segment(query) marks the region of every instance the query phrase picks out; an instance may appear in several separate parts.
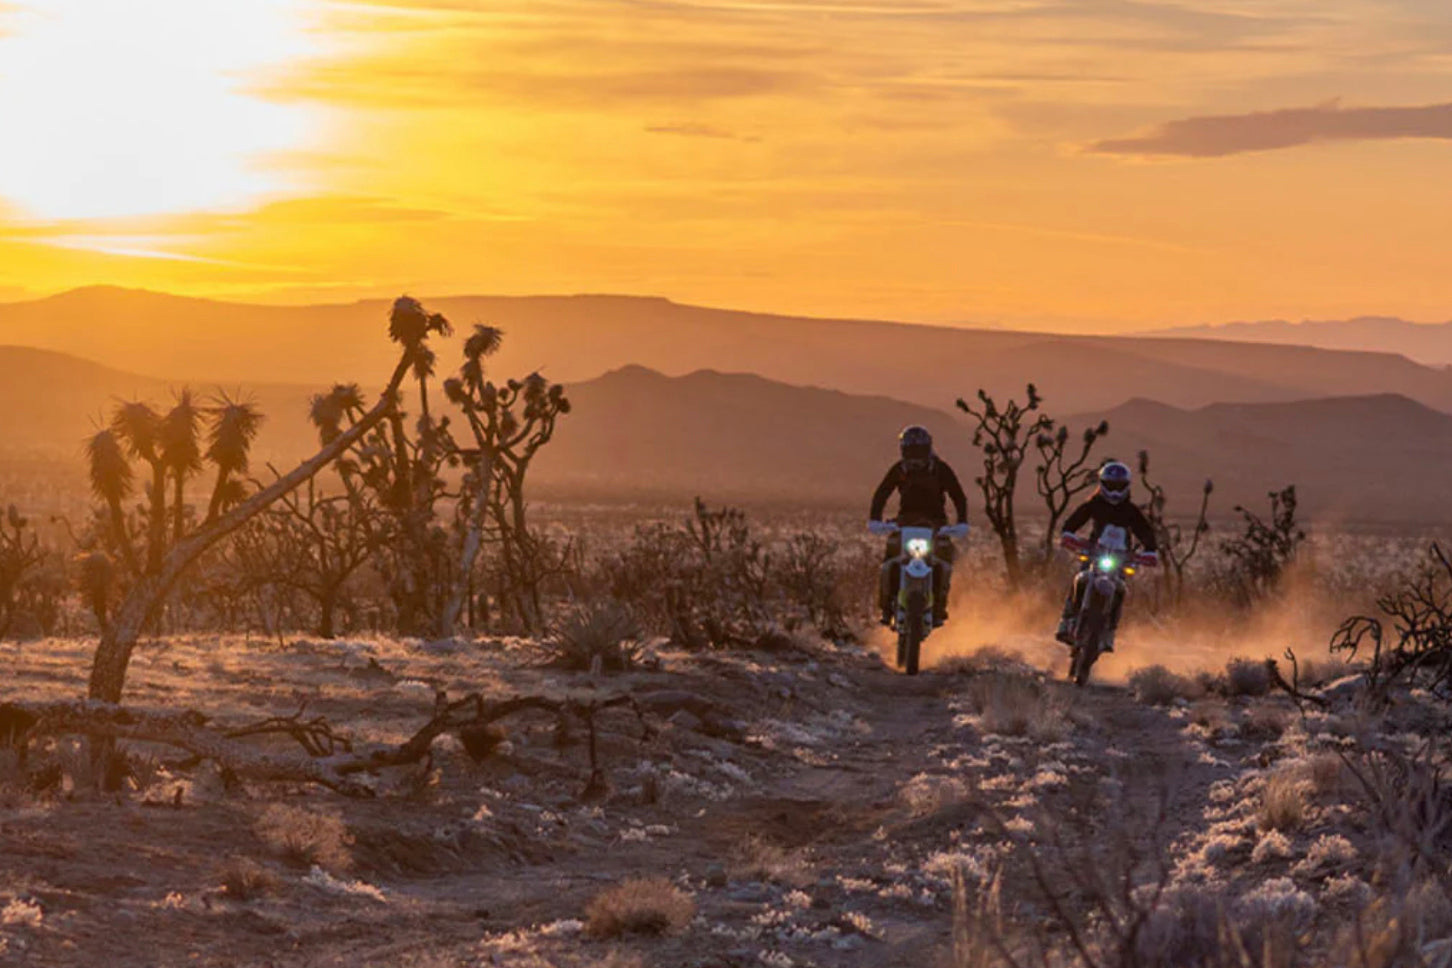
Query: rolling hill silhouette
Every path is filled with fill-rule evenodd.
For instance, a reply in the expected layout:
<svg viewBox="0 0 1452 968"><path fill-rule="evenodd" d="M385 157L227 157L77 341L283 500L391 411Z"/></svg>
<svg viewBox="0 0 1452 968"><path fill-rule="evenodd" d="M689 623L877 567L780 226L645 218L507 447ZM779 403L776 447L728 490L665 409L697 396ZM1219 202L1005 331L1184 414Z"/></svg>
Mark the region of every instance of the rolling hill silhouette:
<svg viewBox="0 0 1452 968"><path fill-rule="evenodd" d="M1416 323L1393 317L1366 316L1347 320L1294 322L1279 320L1203 325L1167 329L1145 334L1166 337L1300 345L1332 349L1397 353L1425 365L1443 367L1452 366L1452 322L1428 324Z"/></svg>
<svg viewBox="0 0 1452 968"><path fill-rule="evenodd" d="M697 493L712 501L776 502L864 511L869 492L894 456L893 436L906 423L926 423L968 487L979 466L967 427L951 414L895 400L785 384L754 375L703 371L672 378L639 366L628 366L568 388L575 407L531 473L536 497L684 503ZM1142 399L1067 420L1075 431L1103 417L1112 425L1101 454L1132 460L1141 447L1152 451L1154 476L1169 485L1173 511L1191 513L1205 476L1217 481L1216 508L1224 515L1237 501L1261 508L1266 490L1291 482L1299 484L1306 509L1319 518L1389 525L1452 523L1442 484L1452 473L1452 417L1395 393L1265 404L1216 404L1191 410ZM65 355L24 348L0 347L0 412L7 415L0 441L0 466L17 459L51 461L74 488L84 488L80 445L115 399L149 399L164 406L177 382L123 373ZM265 460L292 460L316 447L305 409L311 388L275 385L240 389L256 398L268 417L255 453L254 473L262 473ZM1030 510L1037 502L1027 481L1021 504ZM976 521L981 524L981 500L971 496Z"/></svg>
<svg viewBox="0 0 1452 968"><path fill-rule="evenodd" d="M1395 392L1452 413L1452 374L1393 355L1210 340L1129 337L1076 337L860 321L810 319L690 307L660 299L601 296L561 297L458 297L427 300L462 329L482 321L505 328L508 337L492 371L510 376L541 369L558 382L577 383L632 363L677 376L703 369L755 373L779 382L901 399L943 411L982 386L997 395L1017 393L1034 380L1055 413L1105 409L1139 396L1186 408L1218 402L1263 402ZM31 302L0 305L0 343L37 346L77 354L126 371L167 373L204 381L322 385L337 381L380 382L395 358L384 333L388 302L379 300L337 306L261 307L98 287ZM452 358L449 347L440 347L440 360Z"/></svg>
<svg viewBox="0 0 1452 968"><path fill-rule="evenodd" d="M1289 483L1297 484L1303 508L1319 519L1364 523L1428 525L1452 522L1452 509L1441 483L1452 473L1452 417L1396 393L1267 404L1216 404L1190 411L1139 398L1109 411L1073 418L1079 422L1102 417L1112 424L1106 451L1129 460L1142 448L1151 451L1151 475L1167 485L1173 512L1193 514L1204 478L1215 479L1215 506L1224 512L1240 502L1259 512L1266 508L1265 492Z"/></svg>

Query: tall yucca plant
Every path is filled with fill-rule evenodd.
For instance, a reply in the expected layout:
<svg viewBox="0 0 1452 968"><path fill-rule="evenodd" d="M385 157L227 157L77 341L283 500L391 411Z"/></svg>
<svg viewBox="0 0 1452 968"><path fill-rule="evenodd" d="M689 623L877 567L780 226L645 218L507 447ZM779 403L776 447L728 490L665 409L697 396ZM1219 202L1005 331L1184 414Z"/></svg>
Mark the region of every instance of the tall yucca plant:
<svg viewBox="0 0 1452 968"><path fill-rule="evenodd" d="M202 416L202 410L195 404L190 389L183 389L176 403L161 421L158 436L159 455L172 484L172 544L181 541L185 526L185 487L187 479L202 469L202 457L199 439L199 427Z"/></svg>
<svg viewBox="0 0 1452 968"><path fill-rule="evenodd" d="M160 565L166 530L166 485L167 465L161 454L163 431L162 417L147 403L134 401L121 404L113 416L111 428L132 458L144 461L151 469L151 481L147 490L148 510L148 540L146 566L148 570L155 570Z"/></svg>
<svg viewBox="0 0 1452 968"><path fill-rule="evenodd" d="M137 569L135 551L131 544L123 503L132 493L135 475L114 429L103 429L93 435L86 443L87 459L91 489L95 496L105 504L110 523L113 544L120 549L127 568L134 573Z"/></svg>
<svg viewBox="0 0 1452 968"><path fill-rule="evenodd" d="M219 394L208 412L208 447L205 455L207 460L215 466L217 475L209 503L206 520L210 522L236 502L240 494L240 478L249 468L250 451L263 422L263 416L252 403L234 401L225 394Z"/></svg>

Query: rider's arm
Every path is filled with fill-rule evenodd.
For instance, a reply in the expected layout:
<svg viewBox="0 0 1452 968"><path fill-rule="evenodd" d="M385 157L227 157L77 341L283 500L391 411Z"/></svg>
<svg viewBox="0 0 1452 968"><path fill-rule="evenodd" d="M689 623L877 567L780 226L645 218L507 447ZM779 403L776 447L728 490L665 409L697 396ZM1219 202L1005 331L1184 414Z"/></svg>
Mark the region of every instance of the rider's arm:
<svg viewBox="0 0 1452 968"><path fill-rule="evenodd" d="M900 479L900 464L894 464L887 473L873 495L870 512L869 521L882 521L887 502L899 485Z"/></svg>
<svg viewBox="0 0 1452 968"><path fill-rule="evenodd" d="M957 520L959 524L967 524L968 517L967 497L956 474L948 464L940 460L937 465L943 487L953 504L957 514Z"/></svg>
<svg viewBox="0 0 1452 968"><path fill-rule="evenodd" d="M1076 533L1090 520L1092 513L1092 501L1085 501L1065 519L1062 528L1062 533Z"/></svg>
<svg viewBox="0 0 1452 968"><path fill-rule="evenodd" d="M1157 552L1157 537L1153 527L1139 507L1129 502L1125 502L1129 515L1131 530L1146 552Z"/></svg>

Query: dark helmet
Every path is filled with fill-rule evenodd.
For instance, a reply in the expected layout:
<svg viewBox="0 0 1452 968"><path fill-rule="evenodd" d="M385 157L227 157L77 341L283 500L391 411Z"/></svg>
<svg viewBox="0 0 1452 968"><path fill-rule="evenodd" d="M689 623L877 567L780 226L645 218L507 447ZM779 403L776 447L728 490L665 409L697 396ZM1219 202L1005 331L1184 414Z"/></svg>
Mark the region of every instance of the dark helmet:
<svg viewBox="0 0 1452 968"><path fill-rule="evenodd" d="M1102 465L1099 471L1099 493L1109 502L1113 504L1121 503L1129 496L1132 477L1131 469L1122 462L1111 460Z"/></svg>
<svg viewBox="0 0 1452 968"><path fill-rule="evenodd" d="M903 461L910 466L925 466L933 455L933 441L931 433L924 426L915 425L905 428L899 435L900 448Z"/></svg>

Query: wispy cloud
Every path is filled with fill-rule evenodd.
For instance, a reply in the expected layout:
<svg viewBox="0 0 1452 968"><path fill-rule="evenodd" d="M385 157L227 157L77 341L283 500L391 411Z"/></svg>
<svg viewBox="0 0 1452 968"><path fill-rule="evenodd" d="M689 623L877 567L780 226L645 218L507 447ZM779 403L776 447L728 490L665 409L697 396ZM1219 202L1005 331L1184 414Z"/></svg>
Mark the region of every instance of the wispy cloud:
<svg viewBox="0 0 1452 968"><path fill-rule="evenodd" d="M1193 117L1166 123L1142 135L1097 141L1086 150L1099 154L1143 156L1219 157L1244 153L1288 148L1326 141L1405 139L1452 139L1452 103L1410 107L1379 107L1345 108L1335 101L1320 106L1244 114Z"/></svg>
<svg viewBox="0 0 1452 968"><path fill-rule="evenodd" d="M647 133L685 137L760 142L759 137L741 135L729 129L701 122L676 122L648 126L644 129Z"/></svg>

